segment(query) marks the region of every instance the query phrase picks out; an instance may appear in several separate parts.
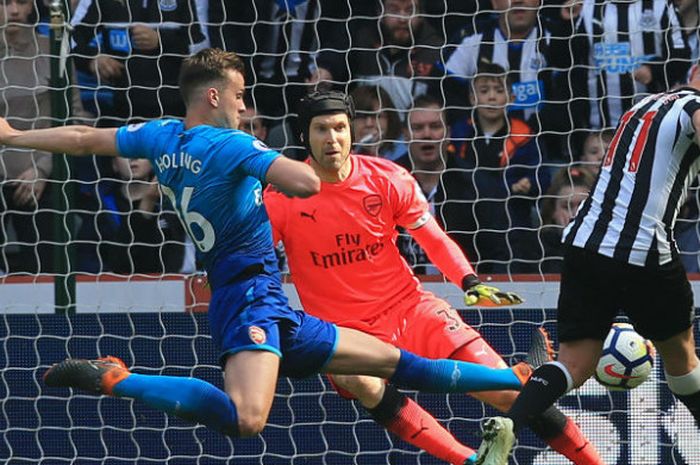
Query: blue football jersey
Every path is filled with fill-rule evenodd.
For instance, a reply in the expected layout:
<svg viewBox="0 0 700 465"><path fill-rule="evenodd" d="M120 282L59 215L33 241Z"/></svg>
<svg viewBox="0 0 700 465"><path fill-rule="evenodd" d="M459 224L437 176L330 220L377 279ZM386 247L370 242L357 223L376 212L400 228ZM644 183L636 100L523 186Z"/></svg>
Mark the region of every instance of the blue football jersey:
<svg viewBox="0 0 700 465"><path fill-rule="evenodd" d="M121 127L117 132L116 142L119 153L125 158L145 158L150 160L163 191L179 215L191 239L197 247L198 255L210 277L218 281L225 279L221 274L230 275L252 264L269 262L274 253L269 220L263 204L262 185L269 167L280 154L266 147L262 142L242 131L202 125L187 130L183 122L175 119L165 119Z"/></svg>

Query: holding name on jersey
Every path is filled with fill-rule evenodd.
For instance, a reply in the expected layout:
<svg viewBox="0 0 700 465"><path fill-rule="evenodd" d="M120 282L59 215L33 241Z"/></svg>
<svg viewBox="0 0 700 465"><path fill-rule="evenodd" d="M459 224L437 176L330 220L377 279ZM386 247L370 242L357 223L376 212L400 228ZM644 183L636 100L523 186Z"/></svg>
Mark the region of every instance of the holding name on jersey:
<svg viewBox="0 0 700 465"><path fill-rule="evenodd" d="M614 323L604 343L602 353L596 368L595 377L599 383L611 390L629 390L642 384L649 376L652 370L656 351L652 343L637 333L632 325L624 323Z"/></svg>

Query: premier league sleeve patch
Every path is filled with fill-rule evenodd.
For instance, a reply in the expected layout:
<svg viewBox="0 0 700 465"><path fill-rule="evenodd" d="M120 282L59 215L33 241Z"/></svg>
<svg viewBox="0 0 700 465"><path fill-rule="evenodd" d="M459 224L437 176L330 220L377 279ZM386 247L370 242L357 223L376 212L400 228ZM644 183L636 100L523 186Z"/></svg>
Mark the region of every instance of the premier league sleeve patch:
<svg viewBox="0 0 700 465"><path fill-rule="evenodd" d="M265 331L261 328L257 326L250 326L248 329L248 335L252 342L258 345L264 344L268 340Z"/></svg>
<svg viewBox="0 0 700 465"><path fill-rule="evenodd" d="M270 151L271 149L263 142L257 139L255 139L252 143L253 147L260 151Z"/></svg>

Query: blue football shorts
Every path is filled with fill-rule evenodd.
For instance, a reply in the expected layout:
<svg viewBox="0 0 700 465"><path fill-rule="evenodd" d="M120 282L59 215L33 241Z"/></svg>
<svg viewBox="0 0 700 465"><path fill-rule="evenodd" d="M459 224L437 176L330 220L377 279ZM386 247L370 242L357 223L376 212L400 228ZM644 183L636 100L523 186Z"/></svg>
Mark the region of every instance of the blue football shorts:
<svg viewBox="0 0 700 465"><path fill-rule="evenodd" d="M247 350L263 350L272 352L281 357L280 374L287 377L302 378L320 372L334 355L338 338L338 328L333 324L316 318L301 311L292 309L282 288L279 275L263 273L235 281L230 282L213 290L208 312L211 334L215 344L220 350L220 362L223 367L228 356Z"/></svg>

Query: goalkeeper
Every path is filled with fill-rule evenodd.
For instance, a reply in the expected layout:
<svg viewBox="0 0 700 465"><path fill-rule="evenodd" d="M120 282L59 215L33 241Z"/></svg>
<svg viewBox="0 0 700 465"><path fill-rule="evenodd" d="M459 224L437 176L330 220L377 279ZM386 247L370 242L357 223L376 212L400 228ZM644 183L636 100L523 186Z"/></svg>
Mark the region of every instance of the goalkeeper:
<svg viewBox="0 0 700 465"><path fill-rule="evenodd" d="M449 304L423 289L396 247L397 226L405 228L427 253L432 262L455 284L463 290L465 305L510 306L523 302L519 296L482 283L459 248L440 227L430 213L428 203L414 178L403 168L386 159L350 154L352 101L343 94L335 92L317 92L306 97L300 104L300 130L310 155L310 164L322 182L321 193L307 199L290 198L268 187L264 200L272 224L274 240L283 242L290 269L304 309L317 317L373 335L386 342L429 358L448 358L476 363L491 367L506 367L505 362L474 329L467 325ZM378 378L362 376L332 376L332 381L341 395L357 399L376 421L406 441L449 463L472 464L476 459L476 451L461 444L428 413L412 400ZM558 451L578 465L602 464L595 449L571 420L553 406L530 425L536 433ZM507 410L518 394L514 390L472 393L476 398L503 411ZM441 151L445 134L430 130L419 134L423 150ZM435 105L412 110L408 118L421 111L422 120L444 124L441 109Z"/></svg>
<svg viewBox="0 0 700 465"><path fill-rule="evenodd" d="M20 131L12 128L0 117L0 144L75 155L96 154L150 159L164 193L168 196L197 248L213 290L208 314L213 338L218 347L224 374L225 392L204 381L192 378L131 373L122 361L112 356L96 360L68 359L53 366L43 375L46 385L79 388L90 392L136 399L164 412L205 425L232 437L256 435L265 427L279 374L301 378L317 372L377 375L414 389L441 392L520 388L533 370L524 363L510 369L495 369L453 360L429 360L398 349L362 332L337 326L290 308L283 292L267 216L262 201L261 181L269 182L291 195L309 196L319 192L319 180L310 167L284 157L237 128L243 111L244 67L237 54L207 48L184 61L179 83L187 109L186 120L164 119L118 128L99 129L83 126L69 126L38 130Z"/></svg>

